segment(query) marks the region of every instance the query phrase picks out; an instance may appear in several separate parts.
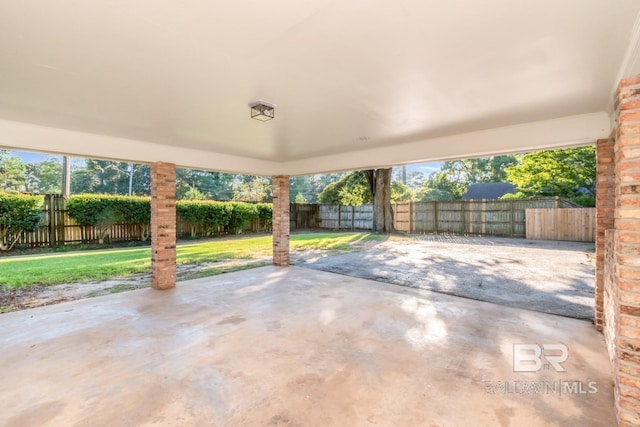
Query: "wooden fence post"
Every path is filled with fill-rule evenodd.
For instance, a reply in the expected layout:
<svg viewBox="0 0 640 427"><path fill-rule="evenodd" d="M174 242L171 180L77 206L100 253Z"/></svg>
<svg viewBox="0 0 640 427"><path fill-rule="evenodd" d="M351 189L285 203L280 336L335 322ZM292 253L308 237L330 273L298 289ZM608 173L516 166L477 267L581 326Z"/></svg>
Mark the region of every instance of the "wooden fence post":
<svg viewBox="0 0 640 427"><path fill-rule="evenodd" d="M47 217L47 233L48 239L47 243L49 247L54 247L65 243L66 239L65 226L66 199L62 195L46 194L44 197L44 210Z"/></svg>
<svg viewBox="0 0 640 427"><path fill-rule="evenodd" d="M65 221L66 215L66 197L62 195L57 195L56 198L56 222L58 233L56 243L59 244L64 244L66 241L66 225Z"/></svg>
<svg viewBox="0 0 640 427"><path fill-rule="evenodd" d="M341 227L341 204L338 204L338 231L340 231Z"/></svg>
<svg viewBox="0 0 640 427"><path fill-rule="evenodd" d="M439 227L438 221L439 223L438 212L438 202L436 201L434 201L434 231L437 235Z"/></svg>
<svg viewBox="0 0 640 427"><path fill-rule="evenodd" d="M52 196L51 194L47 194L44 199L45 209L47 216L48 247L52 247L55 246L55 230L54 226L55 222L54 216L55 217Z"/></svg>
<svg viewBox="0 0 640 427"><path fill-rule="evenodd" d="M409 201L409 225L408 230L409 234L411 234L414 232L413 227L413 217L414 207L414 203L413 201Z"/></svg>
<svg viewBox="0 0 640 427"><path fill-rule="evenodd" d="M509 200L510 208L510 237L514 237L515 233L515 227L514 208L514 200Z"/></svg>
<svg viewBox="0 0 640 427"><path fill-rule="evenodd" d="M467 201L461 201L461 227L462 229L461 234L466 234L466 211L465 207L467 203Z"/></svg>
<svg viewBox="0 0 640 427"><path fill-rule="evenodd" d="M290 230L296 230L297 228L297 205L294 203L290 203L289 205L290 219Z"/></svg>
<svg viewBox="0 0 640 427"><path fill-rule="evenodd" d="M481 204L481 222L482 224L481 229L481 233L482 235L486 235L486 199L483 198Z"/></svg>
<svg viewBox="0 0 640 427"><path fill-rule="evenodd" d="M351 230L354 231L355 229L355 206L352 206L351 221Z"/></svg>

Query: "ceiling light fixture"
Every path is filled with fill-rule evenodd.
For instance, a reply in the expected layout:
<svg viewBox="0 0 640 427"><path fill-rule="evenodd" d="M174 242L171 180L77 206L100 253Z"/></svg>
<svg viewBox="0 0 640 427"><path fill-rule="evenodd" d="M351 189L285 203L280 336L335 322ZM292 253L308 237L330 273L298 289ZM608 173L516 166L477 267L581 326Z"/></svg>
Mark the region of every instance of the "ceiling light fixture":
<svg viewBox="0 0 640 427"><path fill-rule="evenodd" d="M275 105L259 100L259 101L251 103L249 105L251 109L251 118L261 121L267 121L273 119L275 116Z"/></svg>

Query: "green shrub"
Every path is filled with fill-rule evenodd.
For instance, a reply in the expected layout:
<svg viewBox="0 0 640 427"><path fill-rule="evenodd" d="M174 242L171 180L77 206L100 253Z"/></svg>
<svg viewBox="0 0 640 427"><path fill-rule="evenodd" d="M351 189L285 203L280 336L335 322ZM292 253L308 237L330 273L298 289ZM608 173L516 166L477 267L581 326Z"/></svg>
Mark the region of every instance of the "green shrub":
<svg viewBox="0 0 640 427"><path fill-rule="evenodd" d="M585 195L581 195L579 196L574 196L569 199L572 200L572 201L584 207L595 207L596 205L596 201L594 197L593 196Z"/></svg>
<svg viewBox="0 0 640 427"><path fill-rule="evenodd" d="M272 217L273 205L270 203L260 203L255 205L258 213L258 217L260 221L262 227L266 228L271 226L272 222Z"/></svg>
<svg viewBox="0 0 640 427"><path fill-rule="evenodd" d="M19 238L23 231L32 231L36 229L40 223L42 215L42 211L43 197L18 194L11 194L0 192L0 250L5 251L11 250Z"/></svg>
<svg viewBox="0 0 640 427"><path fill-rule="evenodd" d="M232 208L231 217L228 226L229 233L240 234L250 223L253 219L258 219L259 215L257 205L248 203L236 202L229 202Z"/></svg>
<svg viewBox="0 0 640 427"><path fill-rule="evenodd" d="M232 207L230 203L213 201L195 200L182 200L177 202L177 213L182 221L189 223L191 230L191 236L194 237L200 232L210 233L214 232L217 227L226 227L229 223L232 213Z"/></svg>
<svg viewBox="0 0 640 427"><path fill-rule="evenodd" d="M81 225L97 227L100 243L107 238L111 226L118 223L134 224L140 228L140 240L145 240L149 237L150 220L150 197L136 197L85 194L70 196L67 201L68 215ZM181 200L176 202L176 209L179 220L188 223L192 237L215 234L222 229L232 233L241 233L254 219L259 219L262 227L270 227L272 214L272 205L265 203L253 204L241 202L223 202L207 200Z"/></svg>
<svg viewBox="0 0 640 427"><path fill-rule="evenodd" d="M149 238L150 220L150 199L146 197L117 196L94 194L71 195L67 200L68 215L80 225L97 227L100 244L109 236L109 230L112 225L119 223L138 224L140 232L140 239L144 241Z"/></svg>

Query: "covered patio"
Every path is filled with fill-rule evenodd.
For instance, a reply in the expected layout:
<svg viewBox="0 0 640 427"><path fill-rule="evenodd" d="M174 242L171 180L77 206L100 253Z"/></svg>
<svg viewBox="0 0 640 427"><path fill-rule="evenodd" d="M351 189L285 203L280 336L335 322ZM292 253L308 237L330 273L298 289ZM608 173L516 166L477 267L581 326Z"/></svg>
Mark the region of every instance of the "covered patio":
<svg viewBox="0 0 640 427"><path fill-rule="evenodd" d="M0 399L3 403L2 420L6 427L33 425L118 425L125 426L184 425L276 425L283 426L314 425L332 426L379 425L580 425L609 426L615 423L611 377L601 336L588 322L296 267L267 267L181 283L179 288L160 293L152 288L2 315ZM538 372L513 372L512 343L563 342L571 350L563 373L545 369Z"/></svg>
<svg viewBox="0 0 640 427"><path fill-rule="evenodd" d="M119 3L106 0L33 2L12 0L0 4L0 147L152 164L152 270L154 290L139 291L0 316L2 351L0 355L0 421L10 425L184 424L251 425L448 425L525 423L640 426L640 31L640 4L635 0L603 0L370 1L211 2L195 0L179 2L140 1ZM598 159L595 324L433 294L289 267L289 176L523 152L596 144ZM273 177L273 262L278 266L175 286L175 168L181 167ZM584 394L488 393L482 381L514 380L513 344L567 344L570 352L561 380L585 382ZM275 107L275 118L262 122L250 118L250 106L258 102ZM548 369L524 376L534 381L557 378ZM597 382L597 393L590 393L589 382Z"/></svg>

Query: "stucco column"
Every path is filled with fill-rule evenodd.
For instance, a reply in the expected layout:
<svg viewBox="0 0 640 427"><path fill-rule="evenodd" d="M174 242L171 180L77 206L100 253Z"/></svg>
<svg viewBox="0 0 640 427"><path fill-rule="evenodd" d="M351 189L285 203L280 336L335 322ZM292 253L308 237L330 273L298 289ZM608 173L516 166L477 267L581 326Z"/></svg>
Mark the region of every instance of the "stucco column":
<svg viewBox="0 0 640 427"><path fill-rule="evenodd" d="M640 76L620 81L617 92L615 106L616 125L614 129L615 191L614 230L606 234L608 239L607 250L614 253L605 253L605 262L604 327L605 337L613 363L615 385L614 389L616 410L620 426L640 426Z"/></svg>
<svg viewBox="0 0 640 427"><path fill-rule="evenodd" d="M152 287L156 289L162 290L175 287L176 281L176 165L169 163L157 162L151 165L151 225Z"/></svg>
<svg viewBox="0 0 640 427"><path fill-rule="evenodd" d="M614 159L614 138L598 140L596 144L597 174L596 172L596 270L595 293L595 325L598 330L602 332L603 324L604 267L605 231L614 227L615 188Z"/></svg>
<svg viewBox="0 0 640 427"><path fill-rule="evenodd" d="M290 261L289 245L290 225L290 211L289 196L290 192L289 185L289 176L272 176L273 213L272 227L273 233L273 264L279 266L288 266Z"/></svg>

